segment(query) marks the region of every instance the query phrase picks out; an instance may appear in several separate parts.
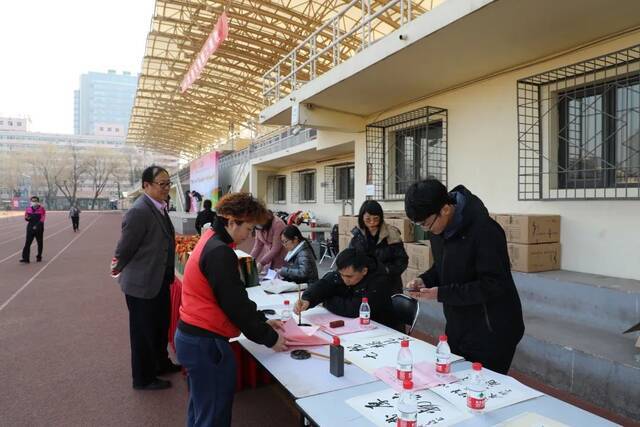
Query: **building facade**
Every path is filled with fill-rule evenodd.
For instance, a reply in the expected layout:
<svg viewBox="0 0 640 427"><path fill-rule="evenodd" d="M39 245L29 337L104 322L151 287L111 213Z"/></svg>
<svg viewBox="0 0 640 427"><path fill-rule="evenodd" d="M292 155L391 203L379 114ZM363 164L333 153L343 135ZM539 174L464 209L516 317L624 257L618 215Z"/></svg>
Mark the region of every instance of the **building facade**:
<svg viewBox="0 0 640 427"><path fill-rule="evenodd" d="M74 91L74 134L79 135L126 136L128 125L137 85L137 76L125 71L121 75L110 69L107 73L91 72L80 76L79 90Z"/></svg>

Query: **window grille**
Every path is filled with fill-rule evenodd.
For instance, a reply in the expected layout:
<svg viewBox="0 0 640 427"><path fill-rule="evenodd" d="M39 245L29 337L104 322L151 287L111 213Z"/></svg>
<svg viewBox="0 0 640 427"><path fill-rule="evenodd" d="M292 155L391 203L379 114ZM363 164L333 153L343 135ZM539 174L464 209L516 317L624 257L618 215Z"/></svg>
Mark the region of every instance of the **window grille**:
<svg viewBox="0 0 640 427"><path fill-rule="evenodd" d="M267 203L274 204L286 204L286 176L282 175L275 175L267 177Z"/></svg>
<svg viewBox="0 0 640 427"><path fill-rule="evenodd" d="M640 45L529 77L518 81L518 200L632 199L640 199Z"/></svg>
<svg viewBox="0 0 640 427"><path fill-rule="evenodd" d="M293 172L291 178L292 184L291 191L292 191L291 195L292 203L315 203L316 199L316 169L308 169L310 170L305 170Z"/></svg>
<svg viewBox="0 0 640 427"><path fill-rule="evenodd" d="M373 198L380 200L402 200L407 189L412 183L422 179L435 178L447 185L447 110L435 107L425 107L368 125L366 131L367 167L367 185L373 185Z"/></svg>
<svg viewBox="0 0 640 427"><path fill-rule="evenodd" d="M329 165L325 167L325 178L323 184L325 195L325 203L338 203L344 200L354 200L355 184L355 167L353 163L342 163L344 164Z"/></svg>

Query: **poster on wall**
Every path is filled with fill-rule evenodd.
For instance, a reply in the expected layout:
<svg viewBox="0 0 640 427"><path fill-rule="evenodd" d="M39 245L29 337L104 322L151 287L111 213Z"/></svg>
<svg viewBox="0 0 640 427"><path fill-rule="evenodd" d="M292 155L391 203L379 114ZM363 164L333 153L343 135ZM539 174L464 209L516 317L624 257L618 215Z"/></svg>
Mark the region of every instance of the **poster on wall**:
<svg viewBox="0 0 640 427"><path fill-rule="evenodd" d="M191 191L196 191L202 195L203 200L210 199L214 206L218 200L219 194L218 168L219 152L211 152L191 162L190 167L190 187Z"/></svg>

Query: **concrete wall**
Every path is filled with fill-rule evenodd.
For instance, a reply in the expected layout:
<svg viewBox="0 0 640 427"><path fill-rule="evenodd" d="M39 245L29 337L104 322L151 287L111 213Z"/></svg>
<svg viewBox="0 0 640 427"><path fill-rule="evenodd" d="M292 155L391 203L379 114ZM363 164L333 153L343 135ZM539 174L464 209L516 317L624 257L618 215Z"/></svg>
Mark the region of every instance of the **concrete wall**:
<svg viewBox="0 0 640 427"><path fill-rule="evenodd" d="M640 201L518 201L517 183L518 147L516 96L516 80L632 46L640 43L640 34L636 33L622 38L611 40L571 54L494 77L474 84L376 115L375 121L428 105L446 108L448 112L448 186L464 184L484 201L490 211L498 213L552 213L562 215L562 269L625 278L640 279ZM364 187L363 171L366 167L365 160L356 153L357 175L356 189ZM403 202L386 203L384 208L403 209Z"/></svg>

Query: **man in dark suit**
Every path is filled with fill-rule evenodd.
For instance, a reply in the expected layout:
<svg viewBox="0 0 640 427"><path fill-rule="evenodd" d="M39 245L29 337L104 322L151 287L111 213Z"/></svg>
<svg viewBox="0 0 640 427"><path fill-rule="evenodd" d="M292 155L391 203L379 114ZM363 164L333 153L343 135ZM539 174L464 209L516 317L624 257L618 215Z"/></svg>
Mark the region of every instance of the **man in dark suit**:
<svg viewBox="0 0 640 427"><path fill-rule="evenodd" d="M170 381L158 378L157 375L180 371L180 367L172 363L168 357L167 347L170 318L170 295L169 288L174 279L175 241L175 232L168 215L166 203L171 184L168 172L163 167L151 166L143 171L142 180L143 194L125 214L122 224L122 234L117 246L111 268L113 277L118 277L121 288L126 298L129 315L133 388L140 390L156 390L171 387Z"/></svg>

